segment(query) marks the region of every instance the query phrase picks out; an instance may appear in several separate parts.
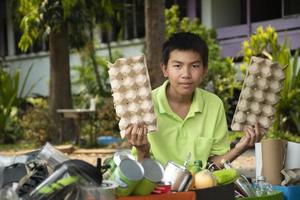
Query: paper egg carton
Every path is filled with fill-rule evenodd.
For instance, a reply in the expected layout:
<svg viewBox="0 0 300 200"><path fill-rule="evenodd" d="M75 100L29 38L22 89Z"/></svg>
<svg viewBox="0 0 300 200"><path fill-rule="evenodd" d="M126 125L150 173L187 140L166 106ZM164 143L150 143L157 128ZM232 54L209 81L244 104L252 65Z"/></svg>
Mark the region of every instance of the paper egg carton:
<svg viewBox="0 0 300 200"><path fill-rule="evenodd" d="M242 89L236 109L232 120L231 129L235 131L239 131L243 130L243 127L247 125L255 125L256 121L258 121L263 129L267 129L271 126L274 119L275 109L275 105L279 100L279 96L282 86L282 81L284 78L284 73L280 65L271 61L270 60L258 57L252 57L250 63L247 68L246 76L244 81Z"/></svg>
<svg viewBox="0 0 300 200"><path fill-rule="evenodd" d="M127 126L131 124L146 123L149 133L157 130L156 122L156 118L152 101L151 96L151 86L146 63L146 59L144 55L136 57L124 58L117 59L114 64L110 63L108 64L109 68L108 72L111 85L114 104L117 116L120 117L119 125L121 137L125 136Z"/></svg>

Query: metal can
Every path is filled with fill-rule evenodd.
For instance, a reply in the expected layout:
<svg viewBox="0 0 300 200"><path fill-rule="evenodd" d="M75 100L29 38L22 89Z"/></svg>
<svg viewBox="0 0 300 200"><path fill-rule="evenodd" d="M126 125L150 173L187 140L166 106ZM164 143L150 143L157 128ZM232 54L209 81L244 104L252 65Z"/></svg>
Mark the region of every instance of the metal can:
<svg viewBox="0 0 300 200"><path fill-rule="evenodd" d="M162 194L169 193L171 190L171 183L159 183L153 191L152 193L155 194Z"/></svg>
<svg viewBox="0 0 300 200"><path fill-rule="evenodd" d="M166 166L162 182L171 182L171 190L174 191L182 192L183 191L187 191L192 181L192 175L189 170L184 167L177 164L171 161L169 161Z"/></svg>
<svg viewBox="0 0 300 200"><path fill-rule="evenodd" d="M143 178L144 176L144 170L141 164L134 160L128 158L122 159L110 178L110 180L116 181L115 182L119 185L116 190L116 195L120 197L128 196L132 193L135 188Z"/></svg>
<svg viewBox="0 0 300 200"><path fill-rule="evenodd" d="M116 166L118 166L123 159L128 158L134 160L135 160L134 156L132 155L130 150L121 150L123 151L118 151L114 153L113 160Z"/></svg>
<svg viewBox="0 0 300 200"><path fill-rule="evenodd" d="M159 182L162 180L164 172L164 168L163 167L158 161L151 159L146 159L141 162L144 169L144 177L134 190L133 194L136 195L147 195L151 193Z"/></svg>
<svg viewBox="0 0 300 200"><path fill-rule="evenodd" d="M128 158L134 160L135 160L134 156L132 155L130 150L121 150L123 151L119 151L115 152L113 156L108 158L104 161L104 165L108 165L111 167L107 170L108 171L104 173L103 177L104 179L108 179L113 173L117 167L123 159Z"/></svg>

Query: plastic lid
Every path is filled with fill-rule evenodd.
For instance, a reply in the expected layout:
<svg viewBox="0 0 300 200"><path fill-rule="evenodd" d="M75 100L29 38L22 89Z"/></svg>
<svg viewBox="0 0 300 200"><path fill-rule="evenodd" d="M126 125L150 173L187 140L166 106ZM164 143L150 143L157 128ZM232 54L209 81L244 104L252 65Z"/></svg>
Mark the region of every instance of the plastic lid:
<svg viewBox="0 0 300 200"><path fill-rule="evenodd" d="M257 176L256 179L258 181L265 181L265 177L263 176Z"/></svg>
<svg viewBox="0 0 300 200"><path fill-rule="evenodd" d="M150 159L145 159L144 161L143 159L142 165L144 169L145 174L144 176L148 179L153 182L158 182L162 180L164 173L164 169L162 165L157 161Z"/></svg>

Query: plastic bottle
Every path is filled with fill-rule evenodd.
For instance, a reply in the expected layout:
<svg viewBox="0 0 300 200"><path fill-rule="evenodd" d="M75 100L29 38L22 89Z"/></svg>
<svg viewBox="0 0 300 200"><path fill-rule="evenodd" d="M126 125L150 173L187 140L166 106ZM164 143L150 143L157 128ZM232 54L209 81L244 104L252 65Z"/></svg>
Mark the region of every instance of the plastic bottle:
<svg viewBox="0 0 300 200"><path fill-rule="evenodd" d="M0 199L3 200L18 200L20 199L13 188L9 187L10 188L1 188L0 191Z"/></svg>
<svg viewBox="0 0 300 200"><path fill-rule="evenodd" d="M190 188L191 189L193 189L195 186L195 174L200 171L202 170L202 165L203 165L201 160L196 160L195 159L194 164L191 168L190 171L192 175L192 182Z"/></svg>
<svg viewBox="0 0 300 200"><path fill-rule="evenodd" d="M265 177L263 176L258 176L256 179L255 190L256 188L256 196L264 196L272 193L272 188L271 184L270 184L265 181Z"/></svg>

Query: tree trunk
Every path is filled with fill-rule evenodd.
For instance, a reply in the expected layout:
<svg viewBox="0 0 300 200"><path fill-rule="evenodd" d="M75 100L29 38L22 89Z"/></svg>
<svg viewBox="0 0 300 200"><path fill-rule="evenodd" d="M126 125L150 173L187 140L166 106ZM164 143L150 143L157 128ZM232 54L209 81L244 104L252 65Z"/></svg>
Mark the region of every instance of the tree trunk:
<svg viewBox="0 0 300 200"><path fill-rule="evenodd" d="M164 14L165 4L165 0L146 0L145 3L145 42L146 48L147 64L152 87L153 89L160 85L164 81L163 75L160 69L160 62L162 53L161 52L161 48L163 43L165 39L165 23Z"/></svg>
<svg viewBox="0 0 300 200"><path fill-rule="evenodd" d="M57 112L57 109L67 109L72 108L71 88L70 79L70 71L69 54L68 31L67 24L63 24L60 30L50 32L49 42L50 54L50 94L49 103L50 115L56 125L60 126L62 122ZM58 134L53 134L51 138L53 138L56 143L59 139L59 142L63 142L69 140L73 140L75 135L73 134L74 126L71 120L66 120L63 126L62 135Z"/></svg>

